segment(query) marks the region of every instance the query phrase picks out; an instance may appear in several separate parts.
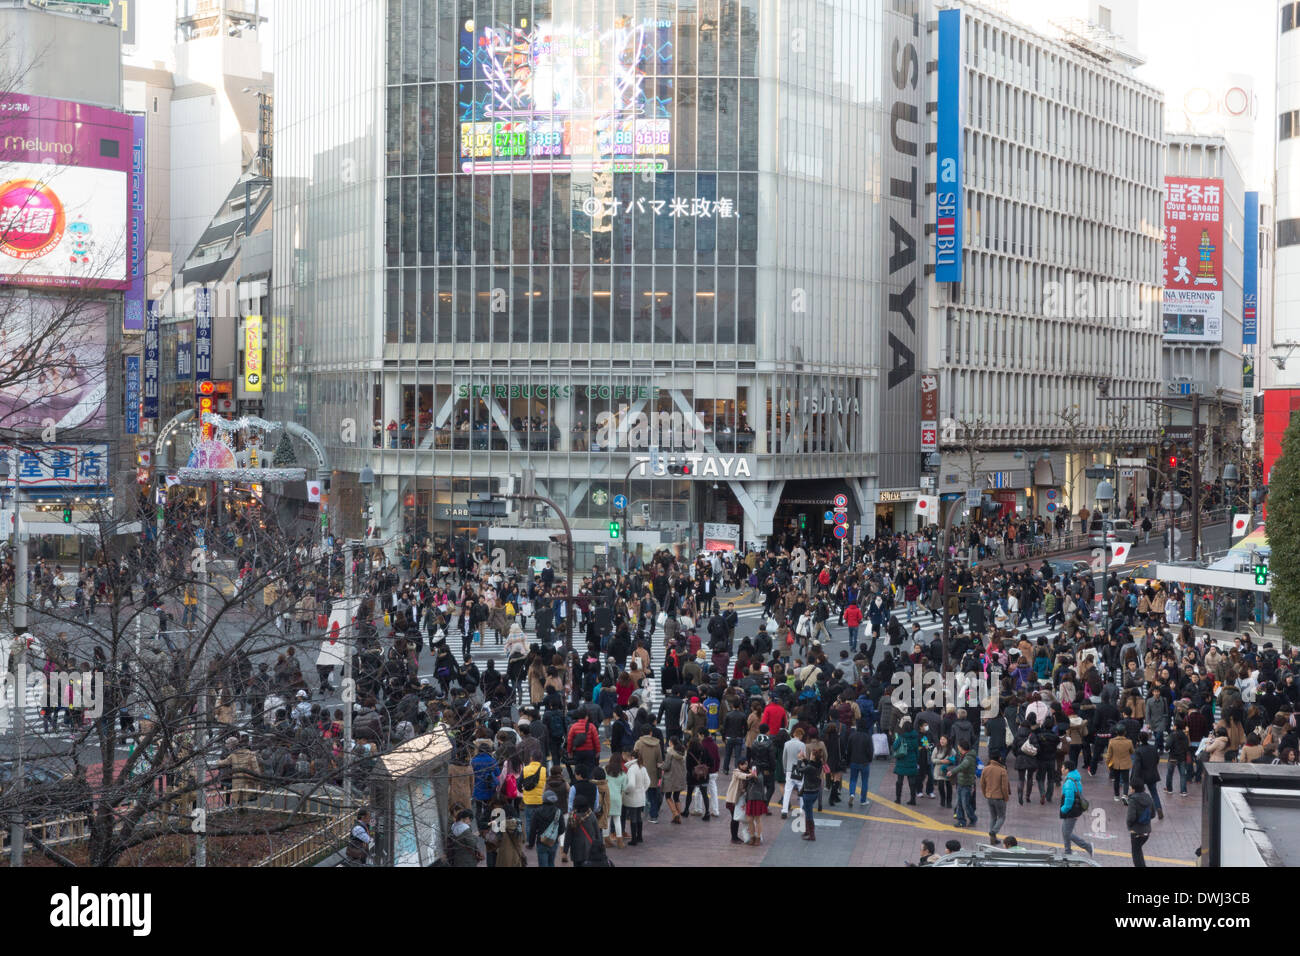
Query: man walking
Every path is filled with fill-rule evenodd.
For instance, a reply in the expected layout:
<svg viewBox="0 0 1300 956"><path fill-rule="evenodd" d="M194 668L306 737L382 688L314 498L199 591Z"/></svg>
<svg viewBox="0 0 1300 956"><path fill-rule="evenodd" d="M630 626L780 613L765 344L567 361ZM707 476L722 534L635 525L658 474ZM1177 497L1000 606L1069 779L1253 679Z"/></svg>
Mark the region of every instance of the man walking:
<svg viewBox="0 0 1300 956"><path fill-rule="evenodd" d="M788 817L790 801L798 783L793 774L794 767L806 754L806 749L803 741L805 735L803 727L796 727L791 738L784 746L782 756L782 763L785 775L785 784L782 803L782 820Z"/></svg>
<svg viewBox="0 0 1300 956"><path fill-rule="evenodd" d="M998 834L1005 822L1007 804L1010 794L1009 776L999 753L991 756L980 777L980 788L987 801L990 814L989 833L990 843L995 846L999 844Z"/></svg>

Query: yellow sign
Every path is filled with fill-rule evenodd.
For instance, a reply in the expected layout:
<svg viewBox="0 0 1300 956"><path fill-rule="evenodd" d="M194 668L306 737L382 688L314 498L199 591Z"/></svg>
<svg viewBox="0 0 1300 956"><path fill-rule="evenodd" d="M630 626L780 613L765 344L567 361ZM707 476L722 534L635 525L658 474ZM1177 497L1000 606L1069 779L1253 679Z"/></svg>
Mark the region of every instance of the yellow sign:
<svg viewBox="0 0 1300 956"><path fill-rule="evenodd" d="M262 344L262 315L249 315L245 321L245 392L262 392L263 351Z"/></svg>

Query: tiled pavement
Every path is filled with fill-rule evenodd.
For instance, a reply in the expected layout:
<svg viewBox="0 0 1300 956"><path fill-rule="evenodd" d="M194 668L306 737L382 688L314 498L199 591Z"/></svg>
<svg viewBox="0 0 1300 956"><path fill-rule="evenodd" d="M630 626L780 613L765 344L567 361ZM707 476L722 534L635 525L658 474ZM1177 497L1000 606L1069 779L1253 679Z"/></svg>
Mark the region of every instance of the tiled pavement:
<svg viewBox="0 0 1300 956"><path fill-rule="evenodd" d="M731 844L726 817L705 823L698 816L673 826L666 811L657 825L647 823L642 847L609 850L617 866L897 866L918 859L921 839L932 838L942 853L945 841L956 838L966 849L987 841L988 810L982 797L977 795L978 829L958 829L949 810L940 809L936 799L919 798L916 806L901 805L894 804L892 761L879 759L872 766L869 807L848 808L846 801L819 814L816 843L804 842L779 815L779 800L765 823L765 843L759 848ZM1143 850L1149 866L1193 866L1200 839L1201 787L1191 784L1188 798L1162 793L1167 819L1153 821L1153 834ZM1084 793L1094 807L1077 826L1077 832L1096 846L1095 860L1107 867L1131 867L1128 833L1124 825L1124 805L1113 801L1110 783L1101 771L1095 778L1084 775ZM1013 834L1028 849L1060 848L1060 826L1056 802L1040 807L1037 794L1024 806L1015 804L1014 794L1002 836ZM726 777L719 781L719 792L725 792Z"/></svg>

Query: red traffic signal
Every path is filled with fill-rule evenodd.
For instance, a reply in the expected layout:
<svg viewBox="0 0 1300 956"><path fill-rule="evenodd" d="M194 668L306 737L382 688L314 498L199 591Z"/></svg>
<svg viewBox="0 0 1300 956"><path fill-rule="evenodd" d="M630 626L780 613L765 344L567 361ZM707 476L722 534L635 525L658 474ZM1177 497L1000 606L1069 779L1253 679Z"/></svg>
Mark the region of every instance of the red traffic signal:
<svg viewBox="0 0 1300 956"><path fill-rule="evenodd" d="M1170 456L1168 460L1168 464L1170 469L1175 469L1178 465L1178 460L1176 456Z"/></svg>

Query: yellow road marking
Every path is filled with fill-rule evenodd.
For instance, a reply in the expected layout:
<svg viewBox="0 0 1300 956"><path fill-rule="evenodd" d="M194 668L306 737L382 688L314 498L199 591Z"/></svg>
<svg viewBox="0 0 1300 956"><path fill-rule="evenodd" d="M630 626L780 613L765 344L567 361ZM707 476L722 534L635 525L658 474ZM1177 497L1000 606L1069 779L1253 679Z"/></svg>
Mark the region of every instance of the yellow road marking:
<svg viewBox="0 0 1300 956"><path fill-rule="evenodd" d="M952 832L969 836L978 831L968 827L964 828L938 822L901 804L896 804L875 794L867 794L874 801L888 808L902 811L912 819L904 820L843 811L825 810L816 812L817 816L827 815L860 820L893 824L922 829ZM1196 866L1192 861L1144 855L1148 861L1180 866ZM1019 843L1054 848L1060 847L1059 843L1016 836ZM1094 854L1128 859L1132 854L1120 851L1112 851L1096 848ZM771 805L779 807L779 802Z"/></svg>

